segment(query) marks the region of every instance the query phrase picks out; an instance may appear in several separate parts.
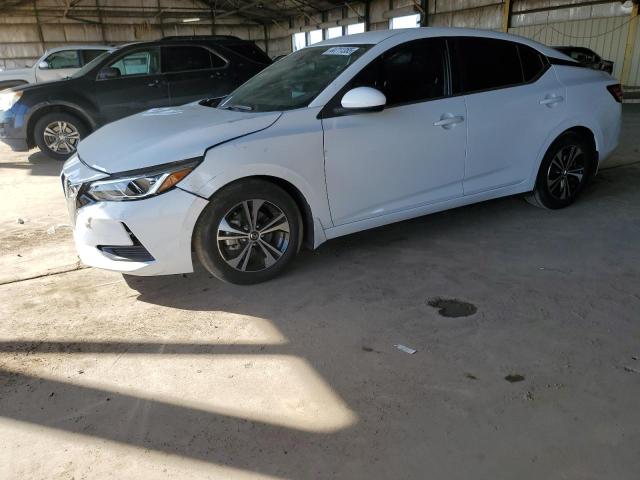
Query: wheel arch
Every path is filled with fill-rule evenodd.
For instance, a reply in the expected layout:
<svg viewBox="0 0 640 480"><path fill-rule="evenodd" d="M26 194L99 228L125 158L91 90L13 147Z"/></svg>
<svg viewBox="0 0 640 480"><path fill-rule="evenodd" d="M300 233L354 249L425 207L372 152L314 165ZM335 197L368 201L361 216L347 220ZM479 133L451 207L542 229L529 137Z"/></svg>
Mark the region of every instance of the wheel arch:
<svg viewBox="0 0 640 480"><path fill-rule="evenodd" d="M302 236L302 246L309 249L313 249L317 246L316 237L318 227L316 226L310 204L305 196L299 188L291 182L283 178L275 176L262 174L258 175L253 175L237 178L222 185L207 198L211 201L217 192L221 189L233 184L244 181L257 179L271 183L281 188L290 195L298 207L302 218L303 235Z"/></svg>
<svg viewBox="0 0 640 480"><path fill-rule="evenodd" d="M570 121L562 124L552 131L549 135L541 148L531 173L529 181L530 188L533 189L539 170L545 155L554 143L563 135L571 132L576 133L586 138L593 147L595 154L593 159L593 163L591 171L593 173L597 172L599 161L599 148L602 136L598 134L599 130L593 126L589 125L584 122Z"/></svg>
<svg viewBox="0 0 640 480"><path fill-rule="evenodd" d="M27 125L27 142L30 147L35 146L35 140L34 136L35 126L39 119L48 114L56 112L63 113L67 113L78 117L84 124L91 133L96 127L95 123L80 108L66 104L56 104L54 105L45 105L38 108L30 115Z"/></svg>

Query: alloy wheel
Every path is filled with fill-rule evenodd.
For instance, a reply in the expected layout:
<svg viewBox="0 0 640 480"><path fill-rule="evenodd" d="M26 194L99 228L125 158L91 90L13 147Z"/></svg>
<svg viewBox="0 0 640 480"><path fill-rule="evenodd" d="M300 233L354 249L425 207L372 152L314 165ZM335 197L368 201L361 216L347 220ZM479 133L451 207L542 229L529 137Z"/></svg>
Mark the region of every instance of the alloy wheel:
<svg viewBox="0 0 640 480"><path fill-rule="evenodd" d="M578 191L583 181L585 174L585 157L584 153L580 147L576 145L568 145L559 150L554 157L549 165L547 173L547 187L550 194L555 198L561 200L567 200L573 197Z"/></svg>
<svg viewBox="0 0 640 480"><path fill-rule="evenodd" d="M56 121L48 124L45 128L43 133L46 146L55 153L68 154L75 152L77 145L80 140L80 134L77 128L71 123L64 121Z"/></svg>
<svg viewBox="0 0 640 480"><path fill-rule="evenodd" d="M250 199L237 204L226 213L220 222L217 229L217 241L218 249L224 261L234 269L244 272L258 272L269 268L276 264L287 250L290 238L290 228L289 221L283 211L273 203L259 199Z"/></svg>

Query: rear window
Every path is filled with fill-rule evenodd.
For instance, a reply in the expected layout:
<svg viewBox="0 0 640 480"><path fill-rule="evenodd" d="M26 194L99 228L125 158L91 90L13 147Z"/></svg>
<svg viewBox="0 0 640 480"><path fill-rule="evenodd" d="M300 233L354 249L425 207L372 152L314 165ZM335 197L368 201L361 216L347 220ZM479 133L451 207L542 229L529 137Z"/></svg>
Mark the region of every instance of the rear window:
<svg viewBox="0 0 640 480"><path fill-rule="evenodd" d="M454 56L457 69L456 93L462 92L469 93L520 84L523 82L523 73L521 68L517 45L511 42L501 40L475 37L454 38Z"/></svg>
<svg viewBox="0 0 640 480"><path fill-rule="evenodd" d="M246 58L258 63L267 64L271 64L271 59L258 47L254 44L250 42L242 42L244 43L230 44L224 44L225 47Z"/></svg>

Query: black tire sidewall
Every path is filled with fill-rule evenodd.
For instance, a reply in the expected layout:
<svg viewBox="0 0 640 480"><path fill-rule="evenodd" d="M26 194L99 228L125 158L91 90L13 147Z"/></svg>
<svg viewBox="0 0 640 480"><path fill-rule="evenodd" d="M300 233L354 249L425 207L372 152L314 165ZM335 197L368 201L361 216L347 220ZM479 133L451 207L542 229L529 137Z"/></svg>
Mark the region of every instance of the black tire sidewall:
<svg viewBox="0 0 640 480"><path fill-rule="evenodd" d="M259 283L270 279L278 275L289 266L296 254L301 241L302 233L302 219L298 208L291 196L278 186L269 182L257 179L249 179L232 184L222 189L214 195L199 217L194 231L193 244L197 257L206 269L217 278L226 282L244 285ZM237 204L249 199L260 199L265 200L275 205L283 211L289 221L290 231L289 243L286 251L276 264L266 270L255 272L241 272L228 265L221 256L217 243L217 228L224 215Z"/></svg>
<svg viewBox="0 0 640 480"><path fill-rule="evenodd" d="M76 152L62 154L55 152L47 147L44 137L44 131L47 125L56 121L62 121L73 124L79 133L81 140L87 136L89 132L89 130L81 119L74 115L64 112L56 112L46 114L37 121L34 128L34 140L39 149L46 155L51 158L56 160L63 161L67 159Z"/></svg>
<svg viewBox="0 0 640 480"><path fill-rule="evenodd" d="M543 206L550 209L558 209L566 207L572 204L576 199L584 187L592 172L591 171L594 161L594 152L591 144L582 136L572 132L568 132L556 139L546 152L540 167L536 181L535 192L536 197ZM570 198L562 200L554 197L550 192L547 183L547 172L552 161L556 154L562 149L571 145L575 145L580 147L586 156L585 161L585 174L581 183Z"/></svg>

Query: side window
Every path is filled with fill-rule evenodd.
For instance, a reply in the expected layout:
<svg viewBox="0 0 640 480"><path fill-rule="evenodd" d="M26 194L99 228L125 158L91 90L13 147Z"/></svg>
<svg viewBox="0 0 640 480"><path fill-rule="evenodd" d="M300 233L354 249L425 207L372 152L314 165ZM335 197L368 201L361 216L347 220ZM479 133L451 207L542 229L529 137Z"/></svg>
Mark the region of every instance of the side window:
<svg viewBox="0 0 640 480"><path fill-rule="evenodd" d="M87 64L88 63L102 54L105 50L93 49L89 50L83 50L82 52L83 60L83 64Z"/></svg>
<svg viewBox="0 0 640 480"><path fill-rule="evenodd" d="M444 97L446 93L445 45L443 40L436 38L409 42L394 48L383 54L363 69L350 83L349 88L361 86L370 86L383 92L387 98L387 106L420 101Z"/></svg>
<svg viewBox="0 0 640 480"><path fill-rule="evenodd" d="M518 44L518 50L522 67L524 82L529 82L535 80L545 69L546 65L540 53L534 49L524 45Z"/></svg>
<svg viewBox="0 0 640 480"><path fill-rule="evenodd" d="M48 63L50 69L81 68L79 53L77 50L66 50L53 53L46 58L46 62Z"/></svg>
<svg viewBox="0 0 640 480"><path fill-rule="evenodd" d="M147 49L139 50L124 55L108 66L116 69L120 72L120 76L143 75L157 74L160 70L160 59L159 48L155 47Z"/></svg>
<svg viewBox="0 0 640 480"><path fill-rule="evenodd" d="M208 69L212 69L211 55L210 51L202 47L190 46L169 46L163 48L163 72L167 73Z"/></svg>
<svg viewBox="0 0 640 480"><path fill-rule="evenodd" d="M453 44L455 53L454 58L458 75L456 81L456 93L468 93L517 85L524 81L516 44L508 41L476 37L462 37L454 39Z"/></svg>

